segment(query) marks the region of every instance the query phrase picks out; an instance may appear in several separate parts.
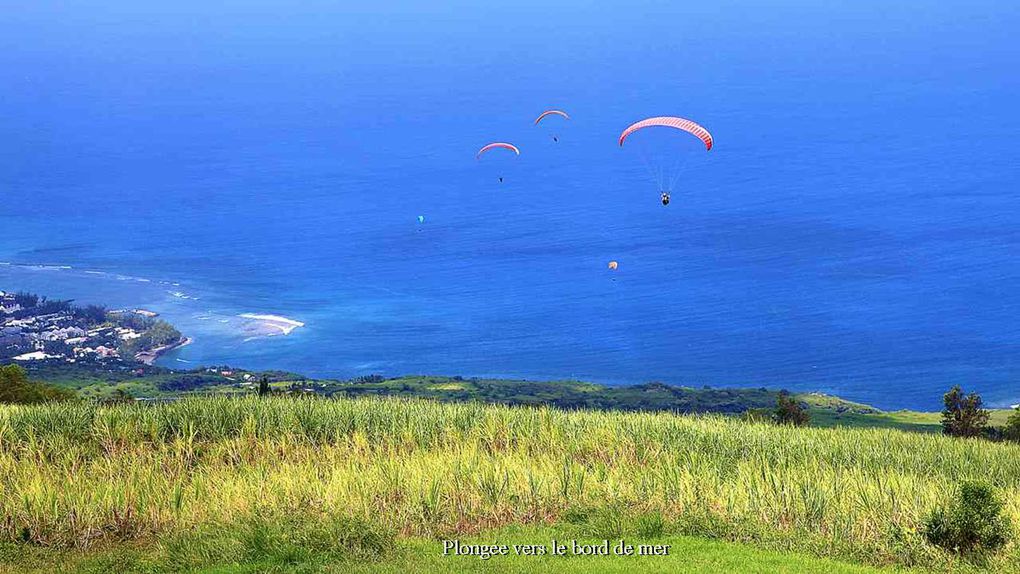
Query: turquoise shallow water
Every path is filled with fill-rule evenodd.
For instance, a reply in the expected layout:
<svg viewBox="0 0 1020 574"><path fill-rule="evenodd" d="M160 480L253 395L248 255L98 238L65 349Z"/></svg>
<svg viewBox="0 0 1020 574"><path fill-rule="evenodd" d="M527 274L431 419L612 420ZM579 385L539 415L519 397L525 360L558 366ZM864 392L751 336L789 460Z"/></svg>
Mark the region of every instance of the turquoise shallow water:
<svg viewBox="0 0 1020 574"><path fill-rule="evenodd" d="M1020 401L1017 183L1020 82L1011 70L1020 55L1020 8L1009 2L812 3L737 1L717 3L467 4L381 3L370 9L343 3L170 3L84 2L71 7L10 5L0 28L0 263L0 289L31 289L51 296L157 309L196 340L162 361L171 367L226 363L328 376L424 373L780 387L823 390L886 407L935 408L946 386L961 382L999 405ZM714 132L717 147L708 155L693 141L650 133L641 149L685 157L670 207L664 208L635 148L617 149L616 136L630 121L664 113L693 117ZM276 314L306 323L287 336L252 338L238 314ZM474 151L496 139L514 141L523 151L517 161L476 162ZM570 111L557 143L530 121L548 106Z"/></svg>

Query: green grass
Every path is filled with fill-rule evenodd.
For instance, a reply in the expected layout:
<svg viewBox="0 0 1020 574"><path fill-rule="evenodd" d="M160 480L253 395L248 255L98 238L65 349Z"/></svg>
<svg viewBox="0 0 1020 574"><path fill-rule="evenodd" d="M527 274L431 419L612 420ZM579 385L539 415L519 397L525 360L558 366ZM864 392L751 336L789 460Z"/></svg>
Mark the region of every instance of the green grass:
<svg viewBox="0 0 1020 574"><path fill-rule="evenodd" d="M690 537L666 537L652 540L623 539L630 544L644 543L669 546L669 556L603 556L529 557L523 556L495 557L484 561L476 557L442 556L443 547L440 542L416 540L403 544L403 552L394 557L374 563L356 565L344 570L352 574L363 573L398 574L414 572L557 572L565 574L598 572L611 573L650 572L704 574L734 573L747 574L868 574L893 571L797 554L762 550L738 544ZM514 531L466 539L464 543L533 544L549 545L551 540L568 540L553 528ZM590 538L578 541L583 544L595 544L602 541ZM618 540L611 540L610 547L614 546Z"/></svg>
<svg viewBox="0 0 1020 574"><path fill-rule="evenodd" d="M923 412L903 410L886 412L877 411L869 413L853 412L820 408L811 408L811 425L826 428L840 427L859 428L887 428L907 431L929 433L942 433L941 413L935 412ZM1014 411L1010 409L990 409L989 425L1001 427L1005 425L1008 418Z"/></svg>
<svg viewBox="0 0 1020 574"><path fill-rule="evenodd" d="M87 403L0 407L0 539L21 548L73 549L124 548L197 532L230 532L260 519L271 525L292 524L297 534L321 523L324 533L339 521L397 534L399 540L466 536L508 526L569 525L588 537L693 536L745 543L766 550L799 553L876 566L895 565L941 570L971 567L926 543L919 531L926 516L964 479L986 480L998 487L1006 501L1005 515L1020 524L1020 446L882 429L799 429L747 423L728 417L527 408L393 399L303 399L197 398L167 404L99 406ZM981 569L1009 572L1020 558L1015 542ZM326 544L307 558L342 551ZM284 533L260 537L272 546Z"/></svg>
<svg viewBox="0 0 1020 574"><path fill-rule="evenodd" d="M932 433L942 433L939 413L925 413L906 411L867 413L841 412L818 409L811 409L811 426L826 428L844 427L849 428L886 428L913 432Z"/></svg>
<svg viewBox="0 0 1020 574"><path fill-rule="evenodd" d="M443 555L443 541L421 538L404 538L352 552L350 540L335 542L302 536L283 537L280 532L227 529L212 533L192 533L156 543L127 545L85 552L0 547L0 569L14 573L44 572L89 573L109 572L158 574L183 571L230 574L273 572L397 573L494 572L512 573L557 571L563 574L598 572L676 572L696 574L738 573L743 574L872 574L906 571L869 567L797 553L763 550L740 544L685 536L621 539L635 548L633 556L572 556L572 540L585 545L599 545L603 539L580 537L568 527L510 527L478 535L457 538L464 545L506 545L511 555L490 557ZM515 555L513 545L543 546L547 553L542 556ZM665 548L669 555L637 555L639 544ZM565 545L566 556L551 555L553 540ZM614 548L620 539L611 539L608 547ZM329 534L317 530L316 535L324 537Z"/></svg>

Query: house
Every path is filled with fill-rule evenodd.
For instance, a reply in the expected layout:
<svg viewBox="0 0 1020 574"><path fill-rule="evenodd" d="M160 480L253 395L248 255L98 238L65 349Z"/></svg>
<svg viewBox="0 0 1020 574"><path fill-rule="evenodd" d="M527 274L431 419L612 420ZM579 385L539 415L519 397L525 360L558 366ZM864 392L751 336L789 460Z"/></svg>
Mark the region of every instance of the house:
<svg viewBox="0 0 1020 574"><path fill-rule="evenodd" d="M142 335L131 329L125 328L117 328L116 332L119 338L126 341L139 338Z"/></svg>
<svg viewBox="0 0 1020 574"><path fill-rule="evenodd" d="M54 358L54 356L48 355L42 351L36 351L32 352L26 353L13 357L13 360L18 361L23 361L44 360L50 358Z"/></svg>
<svg viewBox="0 0 1020 574"><path fill-rule="evenodd" d="M109 358L118 357L117 351L101 345L95 348L95 353L100 357L105 358Z"/></svg>
<svg viewBox="0 0 1020 574"><path fill-rule="evenodd" d="M53 341L84 337L86 333L84 330L78 327L68 327L64 328L58 328L42 333L39 338L43 340Z"/></svg>

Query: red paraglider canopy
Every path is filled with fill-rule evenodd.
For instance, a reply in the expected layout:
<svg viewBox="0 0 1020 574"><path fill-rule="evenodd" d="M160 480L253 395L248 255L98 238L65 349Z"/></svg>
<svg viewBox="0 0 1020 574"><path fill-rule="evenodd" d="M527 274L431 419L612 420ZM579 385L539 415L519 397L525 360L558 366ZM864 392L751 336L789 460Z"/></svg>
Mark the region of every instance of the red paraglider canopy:
<svg viewBox="0 0 1020 574"><path fill-rule="evenodd" d="M654 117L639 121L626 128L621 134L619 138L619 145L622 146L629 135L637 131L648 127L659 126L675 128L689 133L697 137L703 141L707 150L711 150L713 146L713 137L705 128L690 120L678 117L659 116L661 117Z"/></svg>
<svg viewBox="0 0 1020 574"><path fill-rule="evenodd" d="M539 124L544 118L550 115L557 115L569 120L569 116L565 111L558 110L552 109L554 110L548 110L543 112L534 122L535 125Z"/></svg>
<svg viewBox="0 0 1020 574"><path fill-rule="evenodd" d="M502 149L506 149L514 152L515 154L520 155L519 149L515 146L511 144L502 142L495 142L486 145L481 148L476 154L476 158L480 158L483 154L493 149L501 148Z"/></svg>

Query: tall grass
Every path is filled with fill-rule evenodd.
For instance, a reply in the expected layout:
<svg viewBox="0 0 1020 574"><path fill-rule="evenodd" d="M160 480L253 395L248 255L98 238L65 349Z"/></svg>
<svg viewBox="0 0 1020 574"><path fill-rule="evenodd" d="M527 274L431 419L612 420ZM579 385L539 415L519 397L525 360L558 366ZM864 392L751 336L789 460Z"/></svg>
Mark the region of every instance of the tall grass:
<svg viewBox="0 0 1020 574"><path fill-rule="evenodd" d="M981 479L1002 488L1008 516L1020 524L1020 447L885 430L786 428L716 417L685 417L662 414L582 412L384 399L325 400L206 398L156 405L103 406L72 404L0 407L0 539L64 547L87 547L95 543L151 536L219 524L238 524L255 517L276 516L320 521L332 517L366 519L406 534L435 536L469 532L510 523L539 523L617 515L616 525L666 523L656 529L747 540L879 563L932 564L937 552L924 546L916 530L925 517L963 479ZM1002 563L1018 558L1016 545L1008 547Z"/></svg>

